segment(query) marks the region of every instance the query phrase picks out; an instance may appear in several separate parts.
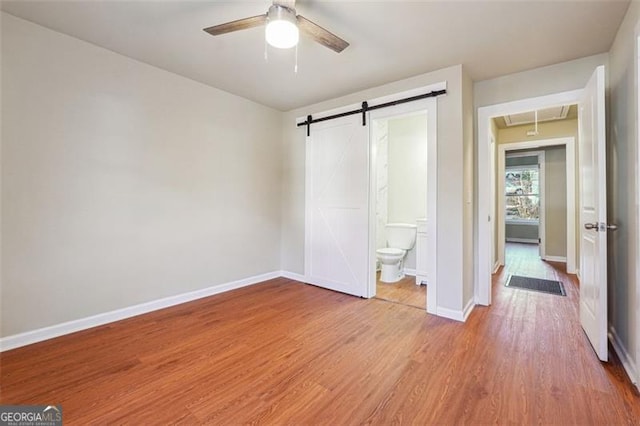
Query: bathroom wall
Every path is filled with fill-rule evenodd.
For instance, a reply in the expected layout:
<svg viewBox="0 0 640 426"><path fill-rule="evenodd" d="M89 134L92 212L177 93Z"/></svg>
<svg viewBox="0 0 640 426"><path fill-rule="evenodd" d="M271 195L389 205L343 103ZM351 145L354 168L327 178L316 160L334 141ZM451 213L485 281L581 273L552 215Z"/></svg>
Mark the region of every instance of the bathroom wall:
<svg viewBox="0 0 640 426"><path fill-rule="evenodd" d="M394 223L398 222L415 224L418 218L426 218L427 204L427 138L426 115L421 114L411 116L392 119L388 121L388 223ZM415 269L415 247L407 255L405 267L409 269Z"/></svg>
<svg viewBox="0 0 640 426"><path fill-rule="evenodd" d="M422 114L389 120L389 144L388 148L389 166L388 174L389 184L389 205L388 212L389 222L416 223L416 219L426 217L427 203L427 138L426 115Z"/></svg>

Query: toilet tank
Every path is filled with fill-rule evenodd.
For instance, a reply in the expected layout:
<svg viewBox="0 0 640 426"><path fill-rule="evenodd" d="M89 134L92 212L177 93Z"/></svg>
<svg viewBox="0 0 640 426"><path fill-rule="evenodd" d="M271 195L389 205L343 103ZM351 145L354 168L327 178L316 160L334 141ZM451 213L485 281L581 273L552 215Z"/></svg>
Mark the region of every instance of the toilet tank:
<svg viewBox="0 0 640 426"><path fill-rule="evenodd" d="M415 224L399 223L390 223L386 225L387 241L389 247L393 248L397 248L409 251L414 247L416 239L416 231L417 227Z"/></svg>

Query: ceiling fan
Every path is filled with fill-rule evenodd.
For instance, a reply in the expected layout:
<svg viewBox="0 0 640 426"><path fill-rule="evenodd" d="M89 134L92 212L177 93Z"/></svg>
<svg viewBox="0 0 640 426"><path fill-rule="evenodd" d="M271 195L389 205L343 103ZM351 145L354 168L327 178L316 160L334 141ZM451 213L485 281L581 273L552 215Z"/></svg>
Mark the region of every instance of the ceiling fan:
<svg viewBox="0 0 640 426"><path fill-rule="evenodd" d="M279 48L291 48L298 44L299 30L317 42L339 53L349 46L349 43L325 29L300 15L296 15L295 0L274 0L272 5L265 14L233 21L205 28L204 31L215 36L231 32L252 28L266 24L265 34L266 40L270 45Z"/></svg>

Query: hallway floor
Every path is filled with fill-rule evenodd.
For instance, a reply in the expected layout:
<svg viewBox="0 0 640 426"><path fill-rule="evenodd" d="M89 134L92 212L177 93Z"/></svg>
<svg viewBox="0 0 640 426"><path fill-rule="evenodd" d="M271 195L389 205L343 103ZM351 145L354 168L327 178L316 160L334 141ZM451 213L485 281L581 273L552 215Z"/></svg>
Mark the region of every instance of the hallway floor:
<svg viewBox="0 0 640 426"><path fill-rule="evenodd" d="M538 244L520 243L507 242L505 245L505 265L504 269L510 274L539 278L557 280L558 268L565 270L566 265L564 263L543 261L540 257Z"/></svg>

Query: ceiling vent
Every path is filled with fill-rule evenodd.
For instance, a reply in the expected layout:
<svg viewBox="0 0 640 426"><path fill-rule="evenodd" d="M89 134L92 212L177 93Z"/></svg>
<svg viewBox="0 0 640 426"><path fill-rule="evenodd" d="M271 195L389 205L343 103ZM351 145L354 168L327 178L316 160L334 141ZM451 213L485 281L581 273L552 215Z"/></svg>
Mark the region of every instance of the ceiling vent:
<svg viewBox="0 0 640 426"><path fill-rule="evenodd" d="M537 110L537 121L540 122L559 120L567 118L570 109L569 105L561 106ZM535 122L535 114L534 110L529 112L509 115L504 116L505 123L507 127L529 124Z"/></svg>

